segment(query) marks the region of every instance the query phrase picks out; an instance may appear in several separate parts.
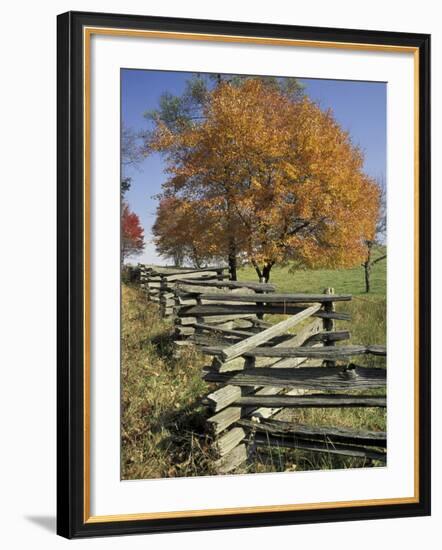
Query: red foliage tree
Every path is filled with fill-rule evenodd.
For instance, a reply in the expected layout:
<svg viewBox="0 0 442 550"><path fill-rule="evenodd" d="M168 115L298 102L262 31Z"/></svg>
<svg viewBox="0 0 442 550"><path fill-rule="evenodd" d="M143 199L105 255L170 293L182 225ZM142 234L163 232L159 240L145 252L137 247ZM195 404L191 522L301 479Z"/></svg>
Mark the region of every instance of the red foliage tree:
<svg viewBox="0 0 442 550"><path fill-rule="evenodd" d="M121 225L122 234L121 243L121 253L123 261L131 256L139 255L143 250L145 245L144 240L144 231L140 223L138 215L131 211L127 203L124 202L122 210Z"/></svg>

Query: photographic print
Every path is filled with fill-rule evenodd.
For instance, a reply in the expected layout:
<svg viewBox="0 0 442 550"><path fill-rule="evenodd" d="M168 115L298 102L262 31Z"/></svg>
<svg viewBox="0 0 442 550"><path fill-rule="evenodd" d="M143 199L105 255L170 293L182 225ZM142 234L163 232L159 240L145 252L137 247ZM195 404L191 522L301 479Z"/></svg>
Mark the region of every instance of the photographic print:
<svg viewBox="0 0 442 550"><path fill-rule="evenodd" d="M149 70L121 68L121 480L245 474L380 468L387 466L387 270L387 155L386 82Z"/></svg>

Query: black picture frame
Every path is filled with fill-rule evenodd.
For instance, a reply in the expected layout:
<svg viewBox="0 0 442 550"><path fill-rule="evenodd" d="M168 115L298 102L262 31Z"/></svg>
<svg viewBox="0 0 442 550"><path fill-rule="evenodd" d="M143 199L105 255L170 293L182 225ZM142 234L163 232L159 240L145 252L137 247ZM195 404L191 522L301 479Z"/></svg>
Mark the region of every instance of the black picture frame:
<svg viewBox="0 0 442 550"><path fill-rule="evenodd" d="M402 33L201 20L95 13L69 12L58 16L57 68L58 74L57 128L58 148L57 158L58 200L57 289L58 315L57 446L57 531L60 536L70 538L212 529L217 529L419 516L430 515L430 36L426 34ZM289 511L268 511L237 514L233 513L193 517L179 517L93 522L85 518L84 405L86 400L84 373L84 236L85 218L83 188L84 166L84 111L83 52L85 27L99 27L259 37L353 44L415 47L419 61L419 175L419 219L418 232L419 254L419 381L419 498L413 503L374 505Z"/></svg>

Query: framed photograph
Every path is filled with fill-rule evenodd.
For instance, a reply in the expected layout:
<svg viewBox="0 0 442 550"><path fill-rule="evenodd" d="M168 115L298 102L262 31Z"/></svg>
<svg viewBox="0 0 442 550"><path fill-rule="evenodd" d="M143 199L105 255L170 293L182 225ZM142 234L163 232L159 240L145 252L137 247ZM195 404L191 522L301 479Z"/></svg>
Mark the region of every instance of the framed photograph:
<svg viewBox="0 0 442 550"><path fill-rule="evenodd" d="M430 35L91 13L68 12L58 17L58 533L67 538L430 515Z"/></svg>

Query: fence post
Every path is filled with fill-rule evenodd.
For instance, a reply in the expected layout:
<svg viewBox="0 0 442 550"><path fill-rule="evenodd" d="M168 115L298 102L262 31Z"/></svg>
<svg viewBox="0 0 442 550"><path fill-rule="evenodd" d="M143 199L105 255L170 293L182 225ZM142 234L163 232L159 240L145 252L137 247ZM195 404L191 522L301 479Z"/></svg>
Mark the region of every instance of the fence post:
<svg viewBox="0 0 442 550"><path fill-rule="evenodd" d="M334 331L335 327L335 321L332 319L323 319L323 328L325 332ZM330 301L331 302L325 302L324 307L324 311L330 313L335 311L335 307L334 302ZM327 367L332 367L336 365L335 361L326 360L323 364ZM324 290L324 294L331 295L335 294L334 288L327 288ZM326 346L333 346L336 344L332 341L328 341L326 340L324 344Z"/></svg>
<svg viewBox="0 0 442 550"><path fill-rule="evenodd" d="M143 290L146 301L150 300L149 299L149 292L148 273L145 264L139 264L140 268L140 286Z"/></svg>
<svg viewBox="0 0 442 550"><path fill-rule="evenodd" d="M160 284L158 296L159 300L159 304L160 316L163 318L167 317L166 316L166 308L164 303L163 302L165 291L166 293L167 279L163 276L165 275L161 275L160 280Z"/></svg>

